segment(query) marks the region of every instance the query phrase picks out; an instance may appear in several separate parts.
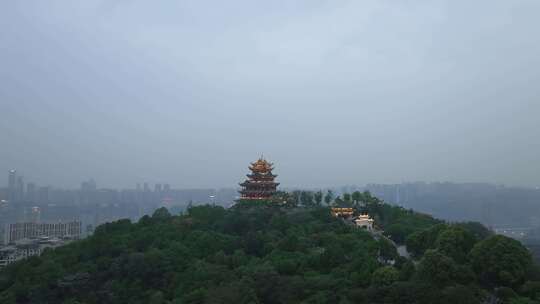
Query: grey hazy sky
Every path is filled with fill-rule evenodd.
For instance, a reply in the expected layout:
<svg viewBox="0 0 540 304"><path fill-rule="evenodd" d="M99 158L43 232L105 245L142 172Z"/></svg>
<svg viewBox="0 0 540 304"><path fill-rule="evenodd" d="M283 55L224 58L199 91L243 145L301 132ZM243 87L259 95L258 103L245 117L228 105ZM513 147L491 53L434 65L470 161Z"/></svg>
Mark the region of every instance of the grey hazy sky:
<svg viewBox="0 0 540 304"><path fill-rule="evenodd" d="M30 182L71 187L93 176L100 186L131 187L137 182L168 182L175 187L235 187L247 170L247 164L263 153L276 163L276 171L283 185L317 187L371 182L432 181L476 181L523 185L540 185L540 0L419 1L377 0L349 1L149 1L137 0L33 1L5 0L0 5L0 167L0 183L6 184L8 168L18 168Z"/></svg>

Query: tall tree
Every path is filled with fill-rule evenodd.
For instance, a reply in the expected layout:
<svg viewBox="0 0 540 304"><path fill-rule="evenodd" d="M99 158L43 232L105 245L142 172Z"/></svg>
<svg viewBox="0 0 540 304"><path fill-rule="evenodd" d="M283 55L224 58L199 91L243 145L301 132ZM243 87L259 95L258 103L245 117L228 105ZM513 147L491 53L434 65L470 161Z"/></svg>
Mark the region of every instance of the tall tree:
<svg viewBox="0 0 540 304"><path fill-rule="evenodd" d="M454 226L444 230L439 234L436 240L435 244L436 248L459 263L463 263L465 262L470 251L474 245L476 240L474 236L470 233L462 228Z"/></svg>
<svg viewBox="0 0 540 304"><path fill-rule="evenodd" d="M488 285L510 286L511 287L522 282L525 278L527 270L532 263L532 258L529 252L519 241L500 235L494 235L476 244L470 254L472 260L472 264L481 281Z"/></svg>
<svg viewBox="0 0 540 304"><path fill-rule="evenodd" d="M313 196L312 192L308 191L302 191L300 196L300 200L303 205L306 206L312 206L313 204Z"/></svg>
<svg viewBox="0 0 540 304"><path fill-rule="evenodd" d="M326 205L330 205L334 197L333 191L331 190L327 190L327 191L324 197L324 202L325 200Z"/></svg>
<svg viewBox="0 0 540 304"><path fill-rule="evenodd" d="M291 202L294 205L298 205L300 202L301 191L297 190L296 190L292 192L290 196Z"/></svg>
<svg viewBox="0 0 540 304"><path fill-rule="evenodd" d="M357 204L362 201L362 193L358 191L356 191L352 193L352 199L355 204Z"/></svg>
<svg viewBox="0 0 540 304"><path fill-rule="evenodd" d="M436 250L428 250L420 262L418 268L417 274L419 279L428 283L441 287L448 286L452 284L458 276L457 270L457 266L453 260Z"/></svg>
<svg viewBox="0 0 540 304"><path fill-rule="evenodd" d="M321 190L318 191L313 194L314 200L316 205L319 206L322 204L323 194Z"/></svg>

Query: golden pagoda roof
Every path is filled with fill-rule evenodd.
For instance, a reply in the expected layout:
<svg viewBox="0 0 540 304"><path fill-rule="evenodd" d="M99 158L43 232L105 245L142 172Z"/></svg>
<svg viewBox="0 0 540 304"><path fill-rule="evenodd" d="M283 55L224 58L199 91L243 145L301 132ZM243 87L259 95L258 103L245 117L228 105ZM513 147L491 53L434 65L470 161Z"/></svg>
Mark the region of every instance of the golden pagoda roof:
<svg viewBox="0 0 540 304"><path fill-rule="evenodd" d="M273 163L268 162L268 161L261 157L255 162L251 163L251 164L249 168L251 171L261 173L265 173L270 172L273 168Z"/></svg>

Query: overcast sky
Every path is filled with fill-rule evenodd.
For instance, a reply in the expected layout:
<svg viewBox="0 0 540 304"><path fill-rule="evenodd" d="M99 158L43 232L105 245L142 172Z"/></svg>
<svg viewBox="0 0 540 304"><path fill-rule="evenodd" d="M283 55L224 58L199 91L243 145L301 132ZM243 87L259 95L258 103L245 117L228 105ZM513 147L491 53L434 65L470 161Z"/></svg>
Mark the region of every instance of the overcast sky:
<svg viewBox="0 0 540 304"><path fill-rule="evenodd" d="M377 0L349 1L159 1L125 0L41 1L5 0L0 5L0 166L0 185L6 185L8 169L17 168L27 180L43 185L77 187L83 179L95 178L101 187L134 187L136 182L169 182L174 188L203 187L233 187L244 178L248 164L262 153L274 163L282 186L323 187L333 185L417 181L487 182L533 186L540 186L540 0L419 1Z"/></svg>

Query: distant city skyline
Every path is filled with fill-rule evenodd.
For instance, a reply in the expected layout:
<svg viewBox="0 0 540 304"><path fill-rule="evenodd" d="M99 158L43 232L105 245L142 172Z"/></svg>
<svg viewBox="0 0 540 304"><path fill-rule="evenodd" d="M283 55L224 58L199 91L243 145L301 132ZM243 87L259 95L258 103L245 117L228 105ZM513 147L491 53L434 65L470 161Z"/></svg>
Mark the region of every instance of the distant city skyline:
<svg viewBox="0 0 540 304"><path fill-rule="evenodd" d="M22 175L16 175L20 171L15 169L8 170L4 183L0 182L0 189L6 189L9 196L10 194L12 177L14 177L13 191L20 191L21 185L25 192L29 187L31 191L37 191L36 186L68 190L95 190L104 189L127 190L156 191L178 190L201 189L241 189L240 183L241 179L231 185L215 186L210 185L198 187L186 187L181 185L177 185L164 181L153 182L145 180L136 182L132 184L120 184L120 185L100 183L98 179L92 177L84 179L77 183L69 184L65 185L49 183L39 183L32 179L28 180ZM432 184L443 183L466 184L486 184L496 186L521 187L535 189L540 189L540 186L532 185L514 185L501 183L482 181L462 181L440 180L427 181L427 180L406 180L387 183L382 182L348 183L321 186L305 185L281 185L280 188L287 189L304 189L308 190L321 189L334 189L346 187L363 187L371 185L395 185L421 183ZM17 181L23 183L18 185Z"/></svg>

